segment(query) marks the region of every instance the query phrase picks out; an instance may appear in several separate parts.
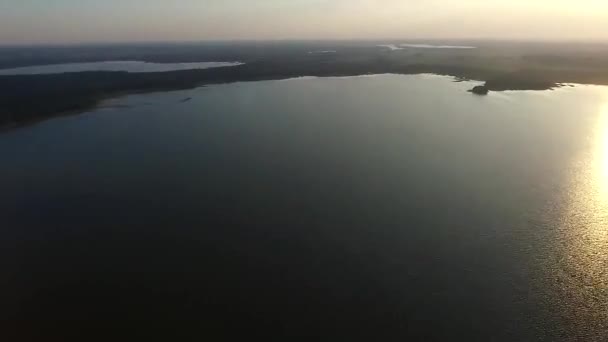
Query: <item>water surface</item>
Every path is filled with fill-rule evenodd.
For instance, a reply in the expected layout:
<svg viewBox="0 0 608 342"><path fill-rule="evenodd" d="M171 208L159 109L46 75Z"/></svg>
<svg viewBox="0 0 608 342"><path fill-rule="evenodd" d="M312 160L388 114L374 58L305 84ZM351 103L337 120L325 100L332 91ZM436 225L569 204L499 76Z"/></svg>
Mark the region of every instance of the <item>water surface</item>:
<svg viewBox="0 0 608 342"><path fill-rule="evenodd" d="M106 107L80 116L64 117L0 135L0 204L3 220L0 239L4 273L2 317L17 320L20 334L47 336L46 323L55 331L87 329L95 318L109 328L119 321L129 322L127 328L151 331L146 318L185 336L229 335L246 328L248 336L270 336L383 340L554 341L603 341L608 330L608 186L608 89L587 85L544 92L506 92L478 98L465 92L476 84L435 76L382 76L347 78L310 78L213 86L192 90L131 96L111 101ZM76 327L60 319L81 319Z"/></svg>
<svg viewBox="0 0 608 342"><path fill-rule="evenodd" d="M403 43L401 44L391 44L377 45L380 47L387 48L393 51L398 50L404 50L409 48L422 49L474 49L478 48L474 46L450 45L443 45L425 44L421 44Z"/></svg>
<svg viewBox="0 0 608 342"><path fill-rule="evenodd" d="M237 66L243 64L236 62L207 62L185 63L156 63L137 61L106 61L102 62L76 63L45 65L23 67L7 69L0 69L0 75L21 75L52 74L69 73L91 71L106 71L135 73L158 72L163 72L183 70L202 69Z"/></svg>

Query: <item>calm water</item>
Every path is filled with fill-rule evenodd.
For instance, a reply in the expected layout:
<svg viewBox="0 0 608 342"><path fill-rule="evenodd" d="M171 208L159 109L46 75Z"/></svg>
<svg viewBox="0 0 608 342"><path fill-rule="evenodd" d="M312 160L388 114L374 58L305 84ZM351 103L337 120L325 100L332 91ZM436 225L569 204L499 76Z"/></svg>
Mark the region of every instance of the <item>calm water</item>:
<svg viewBox="0 0 608 342"><path fill-rule="evenodd" d="M441 45L425 44L421 44L403 43L401 44L390 44L378 45L378 47L387 48L393 51L397 50L414 49L475 49L478 47L471 46L449 45Z"/></svg>
<svg viewBox="0 0 608 342"><path fill-rule="evenodd" d="M93 71L110 71L135 73L158 72L163 72L183 70L202 69L237 66L243 64L236 62L208 62L186 63L155 63L136 61L103 61L105 62L73 63L48 65L32 66L7 69L0 69L0 75L21 75L44 74L54 74Z"/></svg>
<svg viewBox="0 0 608 342"><path fill-rule="evenodd" d="M3 221L0 238L3 275L1 318L15 320L6 331L30 337L85 333L123 327L156 337L162 331L178 341L213 336L306 336L313 340L402 341L409 336L415 340L522 341L604 341L608 328L608 88L587 86L543 92L507 92L478 98L465 92L474 85L436 76L388 76L307 79L222 85L184 91L131 96L113 101L104 108L84 115L61 118L0 135L0 205Z"/></svg>

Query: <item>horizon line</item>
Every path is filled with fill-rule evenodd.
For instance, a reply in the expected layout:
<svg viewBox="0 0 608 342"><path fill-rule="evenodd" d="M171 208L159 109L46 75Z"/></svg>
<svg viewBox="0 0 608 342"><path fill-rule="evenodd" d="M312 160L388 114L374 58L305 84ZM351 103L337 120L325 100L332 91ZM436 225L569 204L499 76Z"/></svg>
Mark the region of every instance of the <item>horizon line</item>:
<svg viewBox="0 0 608 342"><path fill-rule="evenodd" d="M190 44L213 43L253 43L258 42L262 43L283 42L314 42L318 43L345 42L362 42L407 43L408 41L423 42L487 42L510 42L533 43L589 44L608 44L608 39L559 39L547 38L543 39L539 38L494 38L490 37L462 38L396 38L391 38L264 38L260 39L250 38L239 38L188 40L144 40L122 41L88 41L66 42L6 43L0 42L0 48L5 48L18 47L22 48L31 47L61 47L84 46L117 45L169 44Z"/></svg>

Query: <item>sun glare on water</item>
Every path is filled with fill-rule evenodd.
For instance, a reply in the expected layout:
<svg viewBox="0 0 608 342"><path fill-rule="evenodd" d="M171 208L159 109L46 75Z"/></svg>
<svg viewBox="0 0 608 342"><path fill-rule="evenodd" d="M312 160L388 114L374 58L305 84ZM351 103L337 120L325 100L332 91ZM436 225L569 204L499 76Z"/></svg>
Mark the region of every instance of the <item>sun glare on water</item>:
<svg viewBox="0 0 608 342"><path fill-rule="evenodd" d="M596 150L595 155L597 172L596 173L596 179L598 187L599 196L602 203L606 204L608 201L608 104L602 110L598 122L596 136Z"/></svg>
<svg viewBox="0 0 608 342"><path fill-rule="evenodd" d="M600 109L590 137L590 148L580 156L572 171L572 181L565 199L567 204L558 228L559 234L556 243L561 244L556 281L562 286L562 294L567 307L563 310L572 310L576 320L592 320L596 322L605 322L608 317L608 103Z"/></svg>
<svg viewBox="0 0 608 342"><path fill-rule="evenodd" d="M583 167L579 172L577 184L571 198L572 204L570 215L573 224L571 242L575 243L576 249L570 250L571 254L578 254L579 261L577 266L586 286L600 287L606 290L608 286L608 158L608 104L601 108L593 134L593 147L591 152L583 163Z"/></svg>

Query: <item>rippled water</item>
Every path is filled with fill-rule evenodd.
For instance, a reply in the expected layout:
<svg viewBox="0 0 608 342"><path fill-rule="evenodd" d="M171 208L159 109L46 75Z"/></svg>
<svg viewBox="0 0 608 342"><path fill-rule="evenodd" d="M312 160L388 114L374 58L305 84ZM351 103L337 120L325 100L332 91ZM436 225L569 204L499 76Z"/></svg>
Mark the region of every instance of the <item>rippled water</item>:
<svg viewBox="0 0 608 342"><path fill-rule="evenodd" d="M44 74L54 74L93 71L118 71L134 73L157 72L163 72L183 70L202 69L237 66L243 64L236 62L208 62L186 63L155 63L136 61L106 61L102 62L76 63L33 66L5 69L0 69L0 75L21 75Z"/></svg>
<svg viewBox="0 0 608 342"><path fill-rule="evenodd" d="M465 92L476 84L435 76L385 75L349 78L310 78L213 86L193 90L131 96L111 101L103 108L86 114L56 119L0 135L0 204L3 220L0 239L4 274L1 317L17 320L20 334L49 335L42 322L50 322L55 332L74 331L74 326L55 319L82 319L75 330L128 320L128 328L149 330L150 322L133 322L146 318L189 337L239 334L235 330L246 329L248 336L301 336L380 340L557 341L605 341L608 321L608 88L592 86L565 87L554 91L493 93L483 98Z"/></svg>

